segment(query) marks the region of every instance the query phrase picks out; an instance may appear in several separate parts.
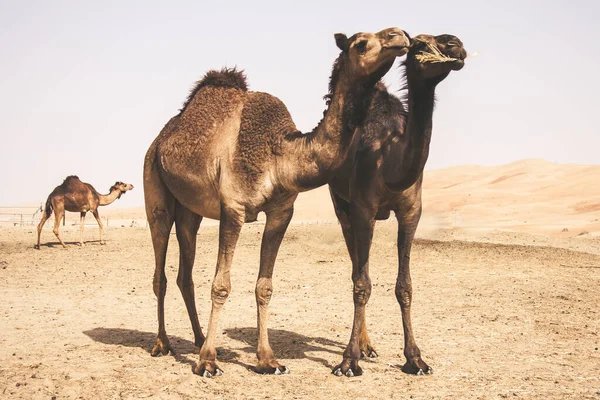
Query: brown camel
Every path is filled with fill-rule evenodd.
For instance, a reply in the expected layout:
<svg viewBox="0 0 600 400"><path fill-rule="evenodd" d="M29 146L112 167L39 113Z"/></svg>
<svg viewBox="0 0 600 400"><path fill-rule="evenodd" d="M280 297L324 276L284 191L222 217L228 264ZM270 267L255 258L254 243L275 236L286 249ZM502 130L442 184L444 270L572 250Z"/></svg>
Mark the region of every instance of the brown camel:
<svg viewBox="0 0 600 400"><path fill-rule="evenodd" d="M54 210L55 218L54 228L53 231L63 247L67 247L59 235L59 229L60 221L63 217L65 211L76 212L80 212L80 245L84 247L83 236L83 231L85 216L88 211L91 211L99 224L100 232L100 244L106 244L103 240L103 225L98 213L98 207L108 205L118 199L127 191L133 189L133 185L120 182L116 182L110 189L108 195L103 195L97 192L92 185L83 182L76 176L68 176L61 185L57 186L48 197L45 206L45 211L37 228L38 240L35 248L39 249L41 233L44 224Z"/></svg>
<svg viewBox="0 0 600 400"><path fill-rule="evenodd" d="M363 374L358 362L361 355L376 356L367 333L365 317L365 308L371 294L371 281L369 277L369 255L375 220L387 219L393 210L396 215L398 226L398 249L399 263L395 294L401 308L404 333L404 352L407 362L404 367L405 372L421 374L433 372L431 368L423 361L413 335L410 313L412 291L409 267L411 245L421 213L421 185L431 137L435 87L453 70L459 70L463 67L466 54L461 41L454 36L448 35L433 36L420 34L412 40L405 64L406 83L408 90L408 112L400 100L388 92L383 85L378 85L378 91L372 99L363 125L359 126L346 160L329 183L330 191L336 213L341 225L352 263L353 296L355 309L353 326L349 343L343 354L343 361L332 370L335 375L353 376ZM419 62L417 55L431 51L428 44L454 60L449 62Z"/></svg>
<svg viewBox="0 0 600 400"><path fill-rule="evenodd" d="M177 282L185 302L195 336L195 343L200 349L200 360L193 372L208 377L222 373L216 362L215 340L220 312L231 290L230 271L234 250L243 223L255 221L259 212L266 212L266 223L261 246L260 267L255 294L258 312L257 372L279 374L289 372L275 358L268 339L267 322L267 308L273 291L272 276L277 252L293 212L293 205L298 193L323 185L330 180L332 171L339 165L352 139L353 132L364 116L368 102L364 102L379 80L391 67L396 57L407 53L409 42L402 29L392 28L376 33L358 33L349 38L342 34L334 35L341 52L334 64L330 85L328 107L321 122L310 134L299 133L284 104L277 98L265 93L247 91L245 76L234 70L210 71L194 88L180 113L170 120L150 147L145 158L144 185L146 208L154 249L156 266L153 285L158 301L159 332L152 356L172 352L166 333L164 321L164 298L166 290L165 260L169 235L174 222L180 249L180 258ZM215 275L211 292L212 306L206 339L201 331L195 305L192 271L195 255L196 235L203 217L220 220L219 249Z"/></svg>

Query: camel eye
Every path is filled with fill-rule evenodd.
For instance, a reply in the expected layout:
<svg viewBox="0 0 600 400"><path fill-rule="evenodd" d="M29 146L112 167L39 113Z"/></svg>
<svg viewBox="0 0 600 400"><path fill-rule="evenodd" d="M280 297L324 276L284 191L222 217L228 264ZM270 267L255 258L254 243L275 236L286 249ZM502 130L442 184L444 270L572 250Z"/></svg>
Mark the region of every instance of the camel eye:
<svg viewBox="0 0 600 400"><path fill-rule="evenodd" d="M447 44L448 46L453 47L458 47L459 45L459 43L455 41L448 41Z"/></svg>
<svg viewBox="0 0 600 400"><path fill-rule="evenodd" d="M359 42L354 46L357 52L361 53L359 54L363 54L366 52L367 42L368 41L364 40Z"/></svg>
<svg viewBox="0 0 600 400"><path fill-rule="evenodd" d="M392 37L397 36L401 35L400 34L400 33L393 31L389 33L388 36Z"/></svg>

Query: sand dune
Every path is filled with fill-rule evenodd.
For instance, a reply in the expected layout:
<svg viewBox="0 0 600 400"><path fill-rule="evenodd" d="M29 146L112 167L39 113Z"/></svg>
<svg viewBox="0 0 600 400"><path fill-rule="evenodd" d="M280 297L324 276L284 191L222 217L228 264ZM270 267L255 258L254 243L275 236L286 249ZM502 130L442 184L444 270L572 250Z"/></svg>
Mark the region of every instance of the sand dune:
<svg viewBox="0 0 600 400"><path fill-rule="evenodd" d="M600 233L600 165L559 164L537 159L530 159L499 166L466 165L426 171L424 183L424 212L419 229L458 228L473 230L485 230L496 229L563 236ZM327 186L315 190L300 194L295 206L294 223L336 222ZM146 224L144 207L121 208L117 205L104 208L101 214L114 224L130 225L133 220L138 226ZM77 213L67 216L67 222L75 222L79 219ZM217 222L206 220L203 224L213 226ZM258 221L265 221L262 214Z"/></svg>

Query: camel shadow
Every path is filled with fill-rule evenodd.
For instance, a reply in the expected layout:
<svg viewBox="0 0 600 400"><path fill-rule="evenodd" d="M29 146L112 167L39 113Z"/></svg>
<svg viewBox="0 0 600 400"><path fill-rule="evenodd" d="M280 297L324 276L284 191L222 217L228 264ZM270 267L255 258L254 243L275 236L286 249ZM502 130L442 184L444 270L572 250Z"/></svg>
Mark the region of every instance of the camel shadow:
<svg viewBox="0 0 600 400"><path fill-rule="evenodd" d="M59 241L54 241L52 242L40 243L40 247L44 247L53 248L58 247L62 248L62 246ZM79 241L64 241L64 243L68 246L73 247L77 247L77 248L81 247ZM97 245L101 244L99 239L96 240L87 240L83 243L86 245L91 244Z"/></svg>
<svg viewBox="0 0 600 400"><path fill-rule="evenodd" d="M138 347L143 349L150 354L156 340L156 333L145 332L136 330L119 328L95 328L84 332L83 333L95 341L101 343L109 345L119 345L127 347ZM197 362L182 354L195 353L195 346L193 342L176 336L168 335L171 345L177 353L173 355L176 361L185 364L189 365L193 368Z"/></svg>
<svg viewBox="0 0 600 400"><path fill-rule="evenodd" d="M335 366L328 362L330 361L315 356L307 355L307 352L326 352L340 356L345 348L345 345L339 342L319 337L310 337L286 330L268 329L269 341L278 358L289 359L308 359L312 361L317 362L331 369ZM255 353L258 340L257 328L251 327L233 328L227 329L223 332L230 338L247 344L247 346L239 350L249 353ZM237 363L249 369L255 368L238 361ZM335 350L331 349L332 346Z"/></svg>

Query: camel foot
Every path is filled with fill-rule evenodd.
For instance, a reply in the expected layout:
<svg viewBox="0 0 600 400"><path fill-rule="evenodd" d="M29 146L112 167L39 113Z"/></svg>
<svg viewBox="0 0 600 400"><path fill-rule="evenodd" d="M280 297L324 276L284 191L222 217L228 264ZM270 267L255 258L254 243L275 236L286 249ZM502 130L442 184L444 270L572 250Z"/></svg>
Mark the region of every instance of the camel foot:
<svg viewBox="0 0 600 400"><path fill-rule="evenodd" d="M106 245L106 242L105 241L101 241L100 244L101 245Z"/></svg>
<svg viewBox="0 0 600 400"><path fill-rule="evenodd" d="M174 355L175 353L168 340L169 339L161 339L160 337L156 339L156 343L153 348L151 352L151 356L154 357L165 355L170 355L168 354Z"/></svg>
<svg viewBox="0 0 600 400"><path fill-rule="evenodd" d="M374 348L368 343L365 345L361 346L361 358L377 358L378 354Z"/></svg>
<svg viewBox="0 0 600 400"><path fill-rule="evenodd" d="M270 360L266 361L261 361L260 360L254 371L260 374L267 374L282 375L289 374L290 370L286 367L281 365L275 360Z"/></svg>
<svg viewBox="0 0 600 400"><path fill-rule="evenodd" d="M34 249L40 250L40 246L36 244L34 245Z"/></svg>
<svg viewBox="0 0 600 400"><path fill-rule="evenodd" d="M332 374L339 376L346 376L348 377L359 376L363 374L363 370L358 364L358 360L353 360L344 358L341 364L337 366L332 370Z"/></svg>
<svg viewBox="0 0 600 400"><path fill-rule="evenodd" d="M193 370L194 374L202 376L206 378L211 378L214 376L221 376L224 372L217 365L215 361L211 360L204 360L199 363Z"/></svg>
<svg viewBox="0 0 600 400"><path fill-rule="evenodd" d="M426 364L420 357L414 357L407 360L406 364L402 367L402 371L408 374L421 375L428 375L433 374L433 369Z"/></svg>
<svg viewBox="0 0 600 400"><path fill-rule="evenodd" d="M81 247L85 247L85 244L82 242L80 242L79 245Z"/></svg>

